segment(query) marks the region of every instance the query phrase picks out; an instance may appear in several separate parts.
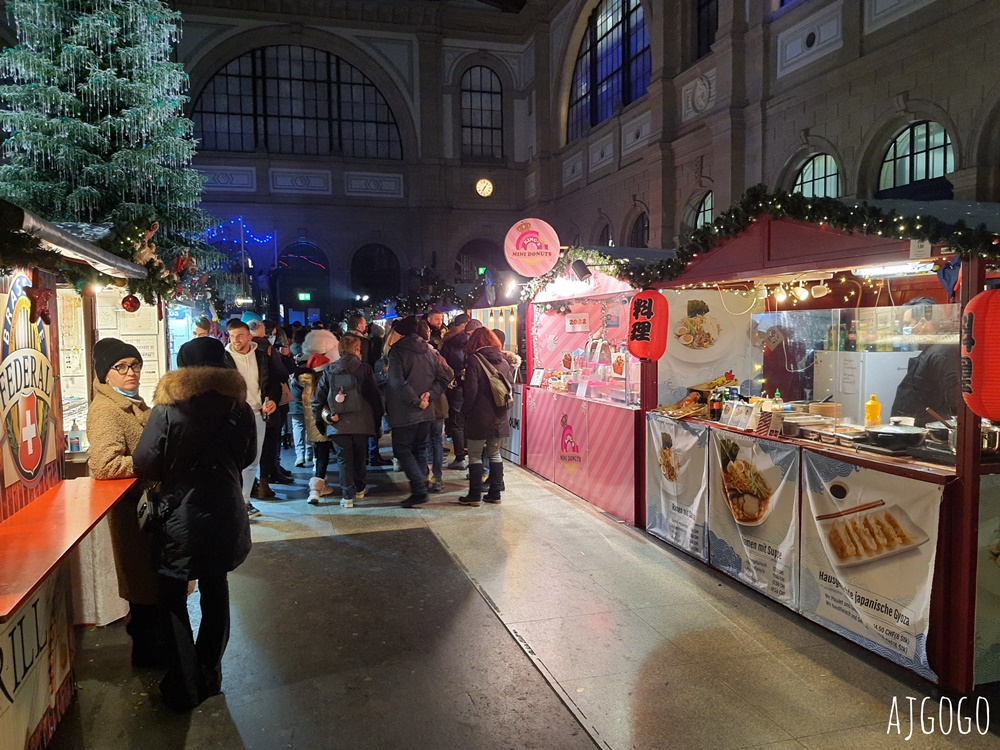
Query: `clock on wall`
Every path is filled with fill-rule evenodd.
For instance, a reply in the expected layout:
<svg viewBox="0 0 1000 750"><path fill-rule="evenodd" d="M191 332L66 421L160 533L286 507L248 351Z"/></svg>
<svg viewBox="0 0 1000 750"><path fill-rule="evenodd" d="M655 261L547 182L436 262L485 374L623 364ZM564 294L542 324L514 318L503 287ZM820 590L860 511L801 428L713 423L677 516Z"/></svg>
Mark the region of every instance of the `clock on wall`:
<svg viewBox="0 0 1000 750"><path fill-rule="evenodd" d="M492 195L494 188L492 181L486 178L483 178L478 180L475 187L478 194L482 197L489 197Z"/></svg>

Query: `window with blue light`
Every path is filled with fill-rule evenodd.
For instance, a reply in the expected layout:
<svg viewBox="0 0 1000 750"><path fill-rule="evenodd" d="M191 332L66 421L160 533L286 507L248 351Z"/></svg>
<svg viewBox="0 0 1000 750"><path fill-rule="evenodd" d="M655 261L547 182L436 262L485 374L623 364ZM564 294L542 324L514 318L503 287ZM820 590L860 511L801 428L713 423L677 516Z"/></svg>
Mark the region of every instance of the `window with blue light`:
<svg viewBox="0 0 1000 750"><path fill-rule="evenodd" d="M380 159L402 159L401 139L394 114L378 88L359 70L339 57L324 51L301 46L279 45L253 50L230 62L212 77L193 108L194 132L202 151L253 152L263 148L269 153L324 156L328 155Z"/></svg>
<svg viewBox="0 0 1000 750"><path fill-rule="evenodd" d="M879 190L892 189L919 182L941 178L955 169L955 161L950 137L944 127L938 123L929 120L909 124L898 133L889 146L884 157L880 175Z"/></svg>
<svg viewBox="0 0 1000 750"><path fill-rule="evenodd" d="M503 127L502 86L499 78L493 70L484 66L473 66L463 74L461 86L462 126L462 156L478 159L500 160L503 156Z"/></svg>
<svg viewBox="0 0 1000 750"><path fill-rule="evenodd" d="M648 33L640 0L603 0L590 16L575 63L567 113L567 141L577 140L590 129L612 117L619 107L632 103L644 95L649 85L651 72L651 56Z"/></svg>
<svg viewBox="0 0 1000 750"><path fill-rule="evenodd" d="M793 187L792 192L801 194L805 197L821 197L840 198L839 174L837 164L833 157L828 154L816 154L807 160L799 170Z"/></svg>

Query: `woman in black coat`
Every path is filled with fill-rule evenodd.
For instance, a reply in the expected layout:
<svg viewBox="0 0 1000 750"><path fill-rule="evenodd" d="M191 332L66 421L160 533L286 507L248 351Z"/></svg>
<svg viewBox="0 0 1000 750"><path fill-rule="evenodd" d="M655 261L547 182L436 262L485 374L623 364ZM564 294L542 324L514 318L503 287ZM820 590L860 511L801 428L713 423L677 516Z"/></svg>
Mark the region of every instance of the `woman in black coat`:
<svg viewBox="0 0 1000 750"><path fill-rule="evenodd" d="M460 504L478 506L481 499L489 503L500 504L503 484L503 465L500 450L500 439L510 436L507 407L496 406L487 370L491 365L509 386L513 381L513 374L496 335L489 329L477 328L472 333L466 346L465 367L463 381L462 413L465 417L465 433L470 461L469 470L470 488L467 496L459 498ZM482 496L482 456L484 445L490 466L488 492Z"/></svg>
<svg viewBox="0 0 1000 750"><path fill-rule="evenodd" d="M165 702L175 710L188 710L221 691L221 660L228 641L230 619L227 574L245 560L252 544L241 484L241 470L253 463L256 453L256 430L253 414L246 402L246 383L237 371L227 367L224 345L214 338L197 338L181 346L177 358L179 369L166 374L157 385L153 409L133 457L135 473L140 480L160 482L163 519L153 532L158 559L159 601L168 655L168 671L159 686ZM200 582L202 622L195 643L187 611L187 585L192 579Z"/></svg>

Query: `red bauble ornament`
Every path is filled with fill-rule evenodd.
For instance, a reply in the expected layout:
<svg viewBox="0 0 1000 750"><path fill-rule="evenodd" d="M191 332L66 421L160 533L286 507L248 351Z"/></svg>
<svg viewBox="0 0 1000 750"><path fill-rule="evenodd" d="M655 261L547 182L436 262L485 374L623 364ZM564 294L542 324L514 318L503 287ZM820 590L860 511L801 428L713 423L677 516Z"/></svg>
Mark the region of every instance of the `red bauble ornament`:
<svg viewBox="0 0 1000 750"><path fill-rule="evenodd" d="M41 275L36 268L32 273L32 285L24 289L26 296L30 299L29 320L32 323L36 323L40 317L46 325L51 325L51 317L49 307L51 299L53 293L51 289L46 289L42 287L42 282Z"/></svg>
<svg viewBox="0 0 1000 750"><path fill-rule="evenodd" d="M664 354L667 342L669 308L666 300L660 292L653 290L638 292L631 300L627 344L628 350L632 355L642 359L657 360Z"/></svg>
<svg viewBox="0 0 1000 750"><path fill-rule="evenodd" d="M136 312L141 306L140 300L134 295L130 294L122 299L122 308L129 312Z"/></svg>
<svg viewBox="0 0 1000 750"><path fill-rule="evenodd" d="M968 407L978 416L991 420L1000 420L1000 380L997 376L1000 365L1000 338L996 334L996 327L1000 320L1000 290L989 290L976 295L965 308L962 320L961 343L961 383L963 399Z"/></svg>

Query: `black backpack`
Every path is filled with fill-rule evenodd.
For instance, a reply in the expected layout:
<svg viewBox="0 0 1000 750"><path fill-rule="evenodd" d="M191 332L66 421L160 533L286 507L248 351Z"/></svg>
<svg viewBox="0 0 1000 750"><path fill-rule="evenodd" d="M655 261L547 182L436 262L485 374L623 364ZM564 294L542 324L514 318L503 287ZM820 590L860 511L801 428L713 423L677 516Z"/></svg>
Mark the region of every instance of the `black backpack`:
<svg viewBox="0 0 1000 750"><path fill-rule="evenodd" d="M345 370L335 371L328 370L327 375L329 382L328 404L332 413L337 415L354 413L362 410L363 404L363 399L357 378L351 373ZM338 399L342 393L344 399Z"/></svg>

